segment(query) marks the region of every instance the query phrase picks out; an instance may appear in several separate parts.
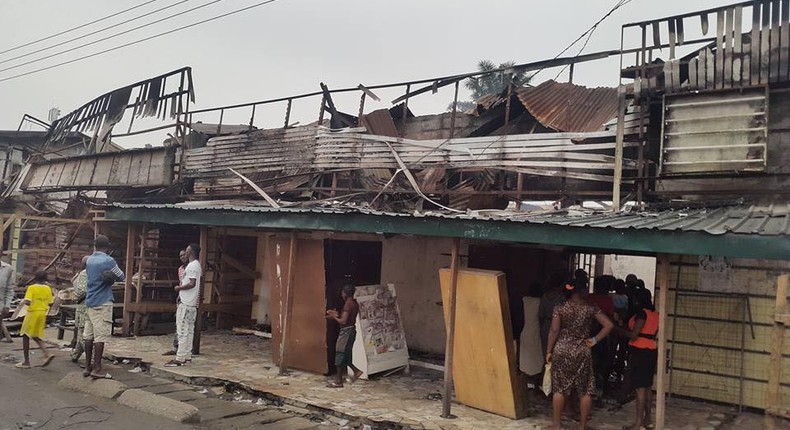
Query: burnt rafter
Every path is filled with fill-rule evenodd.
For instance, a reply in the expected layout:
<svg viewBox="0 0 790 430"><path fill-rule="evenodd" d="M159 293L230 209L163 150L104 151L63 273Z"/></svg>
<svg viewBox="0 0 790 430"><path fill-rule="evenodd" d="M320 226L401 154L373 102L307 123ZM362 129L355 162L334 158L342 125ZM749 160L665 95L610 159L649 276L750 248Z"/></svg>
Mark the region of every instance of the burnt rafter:
<svg viewBox="0 0 790 430"><path fill-rule="evenodd" d="M188 103L195 100L190 66L180 69L113 90L94 99L52 123L49 129L46 145L51 145L62 141L71 132L95 131L91 140L90 152L100 152L108 141L114 126L122 120L127 110L132 109L132 121L136 118L155 117L159 119L176 118L188 111Z"/></svg>

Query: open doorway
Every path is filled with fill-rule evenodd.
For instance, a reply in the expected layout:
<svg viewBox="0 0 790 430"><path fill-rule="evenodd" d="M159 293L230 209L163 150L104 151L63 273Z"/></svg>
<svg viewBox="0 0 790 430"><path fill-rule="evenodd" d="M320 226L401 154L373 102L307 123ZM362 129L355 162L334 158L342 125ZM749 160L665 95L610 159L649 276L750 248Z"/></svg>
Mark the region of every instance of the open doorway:
<svg viewBox="0 0 790 430"><path fill-rule="evenodd" d="M371 241L328 240L324 240L324 257L326 284L326 309L342 310L343 302L341 295L343 284L350 283L356 286L380 284L381 280L382 246L381 242ZM335 348L340 328L334 320L326 320L327 375L334 375L337 368L334 364Z"/></svg>

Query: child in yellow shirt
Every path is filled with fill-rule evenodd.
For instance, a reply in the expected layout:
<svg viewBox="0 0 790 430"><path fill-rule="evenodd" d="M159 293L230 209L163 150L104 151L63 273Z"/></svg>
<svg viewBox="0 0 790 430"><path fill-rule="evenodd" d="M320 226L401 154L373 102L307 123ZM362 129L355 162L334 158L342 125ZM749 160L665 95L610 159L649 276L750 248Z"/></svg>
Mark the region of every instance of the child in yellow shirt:
<svg viewBox="0 0 790 430"><path fill-rule="evenodd" d="M26 292L22 305L28 305L28 311L24 318L21 329L21 333L23 337L23 349L24 361L16 365L17 368L30 369L30 362L29 355L31 338L35 341L43 353L44 357L44 361L42 367L49 365L54 356L48 353L44 343L41 339L43 336L46 323L46 317L49 306L53 302L53 297L51 288L47 283L47 272L40 270L36 272L34 279L34 284L28 286Z"/></svg>

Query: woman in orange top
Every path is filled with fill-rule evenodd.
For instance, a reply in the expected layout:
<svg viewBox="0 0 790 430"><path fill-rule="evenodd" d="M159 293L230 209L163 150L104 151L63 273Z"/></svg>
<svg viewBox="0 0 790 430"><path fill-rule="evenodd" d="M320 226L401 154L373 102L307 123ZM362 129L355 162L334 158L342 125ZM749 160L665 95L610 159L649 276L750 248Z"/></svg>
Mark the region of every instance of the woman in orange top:
<svg viewBox="0 0 790 430"><path fill-rule="evenodd" d="M657 365L657 346L656 339L658 331L658 313L653 305L650 291L645 289L637 289L634 302L636 311L628 323L629 331L618 327L617 332L629 340L629 373L631 377L631 385L636 391L637 398L636 405L636 417L635 424L625 428L639 430L652 428L651 419L652 388Z"/></svg>
<svg viewBox="0 0 790 430"><path fill-rule="evenodd" d="M49 306L53 300L52 290L47 283L47 272L40 270L35 274L34 280L34 284L28 286L22 304L28 306L27 313L24 318L21 329L21 333L23 337L23 351L24 361L16 365L17 368L30 369L30 360L29 355L31 338L35 341L43 353L44 359L42 367L47 366L54 357L48 352L42 340L46 323L46 316Z"/></svg>

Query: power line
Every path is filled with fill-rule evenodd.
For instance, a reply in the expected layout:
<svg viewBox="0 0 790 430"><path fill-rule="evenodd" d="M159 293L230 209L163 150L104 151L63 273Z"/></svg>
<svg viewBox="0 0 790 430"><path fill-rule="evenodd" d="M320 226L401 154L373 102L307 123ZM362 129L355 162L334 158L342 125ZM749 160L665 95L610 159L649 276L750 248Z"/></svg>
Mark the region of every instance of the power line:
<svg viewBox="0 0 790 430"><path fill-rule="evenodd" d="M157 38L219 19L242 12L278 1L279 0L266 0L252 5L206 19L141 39L101 51L49 66L4 78L0 79L0 83L13 79L37 73L90 58L140 43Z"/></svg>
<svg viewBox="0 0 790 430"><path fill-rule="evenodd" d="M52 49L56 47L64 45L105 31L137 20L157 13L192 0L182 0L175 3L135 17L119 23L111 25L89 33L49 46L4 60L0 62L2 64L18 59L30 56L34 54ZM38 60L33 60L37 61L45 59L50 57L45 57ZM31 63L25 63L19 66L23 65ZM79 47L73 48L78 50Z"/></svg>
<svg viewBox="0 0 790 430"><path fill-rule="evenodd" d="M139 26L120 32L111 35L100 39L67 49L45 56L36 59L21 63L1 69L0 72L4 72L10 70L58 56L89 46L138 30L179 16L211 5L224 0L213 0L203 4L184 11L173 14L168 16ZM191 0L182 0L181 3L185 2ZM0 64L7 62L3 60Z"/></svg>
<svg viewBox="0 0 790 430"><path fill-rule="evenodd" d="M581 47L578 51L576 55L577 56L581 54L587 46L591 38L597 29L600 24L618 9L634 0L619 0L617 4L588 30L586 39ZM568 67L566 64L557 74L554 79L555 81ZM586 34L583 34L573 42L569 47L579 41Z"/></svg>
<svg viewBox="0 0 790 430"><path fill-rule="evenodd" d="M591 36L592 32L596 30L599 25L617 10L623 6L629 3L634 0L618 0L616 4L601 18L594 24L577 38L573 41L561 51L552 58L553 59L558 58L570 49L577 43L586 36L588 36L588 41ZM545 69L541 68L531 75L530 79L535 78L533 77ZM576 57L582 52L580 50Z"/></svg>
<svg viewBox="0 0 790 430"><path fill-rule="evenodd" d="M91 25L100 22L146 5L159 0L150 0L143 3L129 8L95 20L57 33L52 35L10 48L0 52L0 55L32 45L40 42L54 38L61 35L66 34Z"/></svg>

